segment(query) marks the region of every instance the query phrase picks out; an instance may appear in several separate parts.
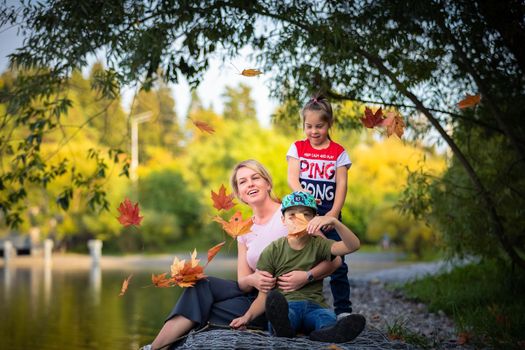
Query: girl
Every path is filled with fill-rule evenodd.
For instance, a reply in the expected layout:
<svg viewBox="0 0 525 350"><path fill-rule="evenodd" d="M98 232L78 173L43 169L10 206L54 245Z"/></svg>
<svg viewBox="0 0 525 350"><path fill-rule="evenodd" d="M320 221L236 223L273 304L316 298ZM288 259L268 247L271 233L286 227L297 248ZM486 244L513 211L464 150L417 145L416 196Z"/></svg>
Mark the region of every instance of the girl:
<svg viewBox="0 0 525 350"><path fill-rule="evenodd" d="M319 215L328 215L341 220L341 210L345 200L347 189L347 172L352 164L347 153L342 146L331 140L329 132L334 120L331 106L326 97L317 94L305 104L301 112L306 139L294 142L290 147L287 154L288 168L288 183L293 191L307 191L312 193L318 202ZM350 299L350 288L348 278L348 268L343 258L343 264L331 276L331 288L334 301L334 310L339 319L350 314L352 310ZM337 241L342 241L332 225L323 227L324 234L327 238Z"/></svg>

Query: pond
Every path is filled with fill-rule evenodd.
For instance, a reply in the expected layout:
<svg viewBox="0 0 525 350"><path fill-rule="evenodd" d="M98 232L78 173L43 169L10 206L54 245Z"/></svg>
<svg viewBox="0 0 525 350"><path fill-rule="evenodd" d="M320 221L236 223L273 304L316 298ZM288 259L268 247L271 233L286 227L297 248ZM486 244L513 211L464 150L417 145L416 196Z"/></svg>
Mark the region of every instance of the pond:
<svg viewBox="0 0 525 350"><path fill-rule="evenodd" d="M88 256L64 257L53 257L52 265L46 265L41 258L17 258L6 267L0 259L0 263L0 348L14 350L40 349L44 350L63 349L136 349L152 341L181 293L182 288L156 288L151 285L151 275L168 271L172 257L145 258L141 256L126 258L102 257L101 267L94 269ZM352 254L351 275L358 276L362 273L399 265L395 255L361 254ZM236 279L235 259L216 258L206 270L207 274L224 278ZM118 297L123 280L130 274L134 274L125 296Z"/></svg>
<svg viewBox="0 0 525 350"><path fill-rule="evenodd" d="M156 288L151 285L151 273L160 273L170 269L168 264L164 270L155 269L135 271L128 290L124 296L118 297L123 280L130 272L113 269L87 268L45 268L43 263L32 267L9 267L0 269L0 325L1 349L19 350L36 349L48 350L56 349L136 349L152 341L181 293L182 288ZM213 275L228 278L235 278L235 270L214 271Z"/></svg>

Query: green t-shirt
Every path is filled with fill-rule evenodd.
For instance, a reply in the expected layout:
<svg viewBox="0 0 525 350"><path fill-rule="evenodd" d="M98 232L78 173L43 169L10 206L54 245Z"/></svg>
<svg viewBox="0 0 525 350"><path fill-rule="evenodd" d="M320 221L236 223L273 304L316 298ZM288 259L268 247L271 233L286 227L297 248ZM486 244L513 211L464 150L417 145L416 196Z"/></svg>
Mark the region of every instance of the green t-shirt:
<svg viewBox="0 0 525 350"><path fill-rule="evenodd" d="M309 238L302 250L293 250L288 244L287 237L283 237L274 241L263 250L257 264L257 269L266 271L277 277L289 272L296 270L307 271L322 261L332 259L331 250L331 246L335 241L316 236L308 236ZM312 301L324 307L329 307L325 304L322 291L323 287L323 280L317 280L303 286L300 290L289 292L282 292L288 301Z"/></svg>

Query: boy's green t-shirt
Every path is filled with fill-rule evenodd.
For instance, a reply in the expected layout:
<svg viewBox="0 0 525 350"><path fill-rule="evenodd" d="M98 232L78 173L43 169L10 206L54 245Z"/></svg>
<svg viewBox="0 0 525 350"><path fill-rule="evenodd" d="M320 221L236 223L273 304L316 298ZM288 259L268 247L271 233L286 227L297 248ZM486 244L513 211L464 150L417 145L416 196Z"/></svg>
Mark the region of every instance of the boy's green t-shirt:
<svg viewBox="0 0 525 350"><path fill-rule="evenodd" d="M307 271L322 261L332 259L331 250L331 246L335 241L316 236L308 236L308 240L302 250L294 250L288 245L287 237L283 237L274 241L263 250L257 264L257 269L266 271L277 277L289 272L296 270ZM281 290L288 301L312 301L324 307L329 307L325 304L322 291L323 287L323 280L317 280L303 286L300 290L289 292L285 292Z"/></svg>

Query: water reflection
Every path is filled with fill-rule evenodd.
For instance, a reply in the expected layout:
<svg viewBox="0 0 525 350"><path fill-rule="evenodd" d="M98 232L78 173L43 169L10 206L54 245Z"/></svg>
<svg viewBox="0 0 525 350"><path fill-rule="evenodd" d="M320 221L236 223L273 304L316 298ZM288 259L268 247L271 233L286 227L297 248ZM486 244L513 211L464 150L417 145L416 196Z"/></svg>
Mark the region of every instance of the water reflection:
<svg viewBox="0 0 525 350"><path fill-rule="evenodd" d="M99 264L92 264L89 275L90 293L91 300L93 305L99 305L100 303L101 288L102 282L102 278L101 269Z"/></svg>

